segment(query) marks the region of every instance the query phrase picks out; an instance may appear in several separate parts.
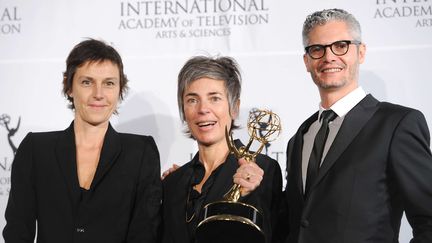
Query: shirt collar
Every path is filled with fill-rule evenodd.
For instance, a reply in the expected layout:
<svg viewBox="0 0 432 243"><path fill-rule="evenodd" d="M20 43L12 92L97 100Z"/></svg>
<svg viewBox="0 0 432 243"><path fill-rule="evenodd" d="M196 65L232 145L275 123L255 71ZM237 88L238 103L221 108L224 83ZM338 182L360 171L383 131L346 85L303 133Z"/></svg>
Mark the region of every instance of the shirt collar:
<svg viewBox="0 0 432 243"><path fill-rule="evenodd" d="M360 88L360 86L355 89L339 100L329 108L334 111L338 116L338 117L342 117L344 116L356 105L366 96L366 93L361 86ZM319 109L319 117L325 109L320 104Z"/></svg>

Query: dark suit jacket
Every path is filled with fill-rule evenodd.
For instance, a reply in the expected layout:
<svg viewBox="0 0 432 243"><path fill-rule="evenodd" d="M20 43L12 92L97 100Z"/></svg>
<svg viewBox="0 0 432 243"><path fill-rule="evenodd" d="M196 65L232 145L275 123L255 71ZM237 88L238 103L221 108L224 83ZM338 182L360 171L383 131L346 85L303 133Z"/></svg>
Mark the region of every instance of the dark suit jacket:
<svg viewBox="0 0 432 243"><path fill-rule="evenodd" d="M370 95L368 95L347 114L337 135L321 166L317 180L312 187L308 198L304 198L301 171L301 154L304 134L312 123L317 119L317 113L304 122L295 135L289 142L287 152L287 185L285 194L288 205L289 225L288 243L363 243L367 242L380 243L398 242L400 222L404 210L413 229L414 239L410 242L432 242L432 158L430 148L430 135L424 117L419 111L385 102L379 102Z"/></svg>
<svg viewBox="0 0 432 243"><path fill-rule="evenodd" d="M163 243L191 243L192 239L189 235L185 219L187 195L190 185L190 179L193 173L192 162L189 162L171 174L163 180L163 232ZM271 232L277 218L277 207L282 195L282 178L280 166L276 161L267 156L262 155L258 155L256 159L257 163L264 171L264 177L259 187L253 192L239 201L247 203L256 207L264 216L263 230L269 243L271 238ZM233 176L239 166L236 158L230 154L224 164L217 176L203 204L204 205L213 202L222 200L225 193L229 191L233 184Z"/></svg>
<svg viewBox="0 0 432 243"><path fill-rule="evenodd" d="M34 242L35 232L37 221L37 242L50 243L86 242L91 243L156 242L157 228L160 222L160 216L159 212L162 193L161 189L159 155L156 145L152 137L118 133L110 126L105 136L97 170L89 191L82 195L78 180L76 164L76 151L73 124L64 131L37 133L29 133L22 142L17 152L13 163L11 179L12 183L7 207L5 215L7 223L3 233L6 243L15 243Z"/></svg>

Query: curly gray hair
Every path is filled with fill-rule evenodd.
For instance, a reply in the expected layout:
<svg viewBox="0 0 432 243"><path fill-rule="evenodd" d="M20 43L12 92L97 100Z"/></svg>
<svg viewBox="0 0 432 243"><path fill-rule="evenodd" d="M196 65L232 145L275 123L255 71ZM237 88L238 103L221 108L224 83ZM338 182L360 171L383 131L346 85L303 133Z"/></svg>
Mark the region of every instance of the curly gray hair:
<svg viewBox="0 0 432 243"><path fill-rule="evenodd" d="M338 9L326 9L312 13L312 14L308 15L303 25L302 35L303 39L303 44L305 48L309 43L309 36L308 36L312 29L318 25L323 25L329 22L334 21L341 21L347 24L353 38L353 39L361 42L361 28L359 23L353 15L342 9Z"/></svg>

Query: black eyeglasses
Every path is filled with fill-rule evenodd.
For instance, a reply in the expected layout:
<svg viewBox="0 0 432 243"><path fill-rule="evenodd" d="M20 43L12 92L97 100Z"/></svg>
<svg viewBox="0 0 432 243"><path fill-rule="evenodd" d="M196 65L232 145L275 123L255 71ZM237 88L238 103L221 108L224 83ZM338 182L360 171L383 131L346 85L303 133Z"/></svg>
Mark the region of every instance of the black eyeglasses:
<svg viewBox="0 0 432 243"><path fill-rule="evenodd" d="M327 45L319 45L321 44L312 45L305 47L305 52L313 59L319 59L321 58L325 55L327 47L330 47L332 53L338 56L342 56L346 54L348 52L350 44L359 45L362 43L360 41L352 40L340 40Z"/></svg>

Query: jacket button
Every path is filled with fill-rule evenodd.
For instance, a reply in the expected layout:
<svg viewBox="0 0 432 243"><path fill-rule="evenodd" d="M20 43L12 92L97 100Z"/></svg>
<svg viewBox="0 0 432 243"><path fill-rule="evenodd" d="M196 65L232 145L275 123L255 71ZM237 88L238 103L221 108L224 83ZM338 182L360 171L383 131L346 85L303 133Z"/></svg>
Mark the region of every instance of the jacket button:
<svg viewBox="0 0 432 243"><path fill-rule="evenodd" d="M83 228L76 228L76 232L79 233L84 233L85 231L85 229Z"/></svg>
<svg viewBox="0 0 432 243"><path fill-rule="evenodd" d="M301 226L304 228L308 227L310 224L308 220L306 219L302 219L301 222Z"/></svg>

